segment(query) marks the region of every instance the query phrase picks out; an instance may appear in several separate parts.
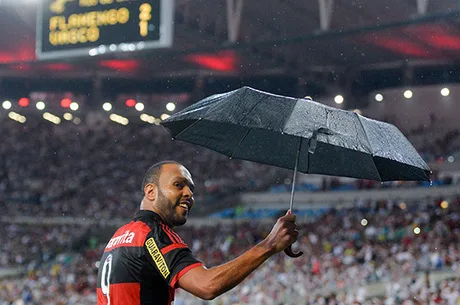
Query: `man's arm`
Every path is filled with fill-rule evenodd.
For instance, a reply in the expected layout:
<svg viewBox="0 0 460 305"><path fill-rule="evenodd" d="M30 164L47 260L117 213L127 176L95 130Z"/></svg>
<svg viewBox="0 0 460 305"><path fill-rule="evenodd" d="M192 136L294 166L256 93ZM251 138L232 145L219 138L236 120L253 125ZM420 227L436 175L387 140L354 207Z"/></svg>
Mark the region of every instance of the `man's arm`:
<svg viewBox="0 0 460 305"><path fill-rule="evenodd" d="M222 265L207 269L204 267L199 267L192 269L182 276L178 281L180 287L196 296L206 300L211 300L236 286L240 283L252 272L271 256L283 250L296 241L298 234L295 223L295 215L289 213L279 218L269 235L261 242L237 258Z"/></svg>

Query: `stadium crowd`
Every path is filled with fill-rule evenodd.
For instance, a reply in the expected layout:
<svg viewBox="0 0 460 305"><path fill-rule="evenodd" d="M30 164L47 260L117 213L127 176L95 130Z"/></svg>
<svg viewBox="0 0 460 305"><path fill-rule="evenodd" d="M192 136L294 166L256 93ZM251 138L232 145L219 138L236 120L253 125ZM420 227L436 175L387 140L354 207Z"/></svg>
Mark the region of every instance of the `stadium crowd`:
<svg viewBox="0 0 460 305"><path fill-rule="evenodd" d="M447 206L441 206L439 200L428 204L418 204L403 206L391 201L374 203L349 209L330 210L312 222L299 223L301 237L297 245L306 252L301 258L291 259L280 253L265 263L237 288L214 300L211 304L344 304L430 304L457 305L460 281L453 279L437 285L433 280L424 283L425 277L417 273L443 271L458 275L460 271L460 195ZM53 229L53 233L45 234L50 228L25 227L21 229L14 225L8 225L7 232L19 232L2 240L10 251L17 253L16 247L31 249L38 246L51 238L57 240L54 255L43 252L39 263L29 264L28 275L22 278L0 281L0 305L13 304L94 304L97 263L107 241L83 232L89 228L77 229L65 226ZM222 263L240 254L268 234L272 224L249 222L222 226L216 223L212 226L184 226L177 230L199 259L209 266ZM387 283L387 295L368 299L362 290L365 285L377 282ZM175 304L188 305L202 304L203 302L178 289ZM29 251L30 257L23 257L22 262L37 260L37 256ZM27 239L31 237L26 244L18 245L16 240ZM77 242L84 235L87 242ZM33 236L35 229L39 234ZM417 235L416 227L421 230ZM368 222L363 225L363 218Z"/></svg>
<svg viewBox="0 0 460 305"><path fill-rule="evenodd" d="M163 128L154 126L103 124L63 124L55 126L46 122L33 122L24 125L8 120L0 120L0 208L4 218L20 216L61 216L84 220L89 219L106 225L110 220L131 218L141 199L140 180L149 166L158 160L173 159L182 163L192 171L197 189L196 193L200 204L215 202L224 195L230 196L236 191L286 191L292 172L276 167L229 159L219 154L187 143L173 142ZM329 210L311 222L299 223L301 235L298 245L306 254L296 260L281 254L274 256L240 286L210 303L217 304L259 304L263 305L294 304L348 305L353 304L458 305L459 280L453 279L437 284L432 280L425 284L418 272L460 272L459 225L460 196L450 200L448 208L442 208L439 200L426 205L420 203L402 208L391 200L360 205L352 209ZM106 241L87 225L16 224L6 220L1 223L0 269L26 265L27 275L0 280L0 305L45 304L94 304L97 265ZM219 264L236 256L262 239L268 232L272 225L254 221L223 226L216 223L211 227L179 227L180 234L201 260L208 266ZM324 177L320 186L299 185L299 191L319 191L392 187L420 187L419 183L381 183L359 180L345 185L336 177ZM366 299L361 287L374 282L388 283L386 296ZM178 289L175 305L195 305L203 302ZM459 180L444 177L438 180L435 172L434 179L436 184L459 184ZM437 158L427 151L428 159ZM413 233L416 227L420 228L420 234ZM367 225L360 224L365 218Z"/></svg>
<svg viewBox="0 0 460 305"><path fill-rule="evenodd" d="M12 215L65 216L81 216L110 219L114 217L130 217L133 209L141 199L140 182L147 168L160 160L174 159L192 169L197 187L196 195L209 196L239 190L264 188L276 181L267 177L280 177L271 173L282 170L274 167L263 166L250 162L233 161L215 152L189 144L171 141L170 137L162 127L133 125L123 126L113 123L106 125L76 125L69 123L65 126L54 126L48 123L36 123L37 125L20 125L16 122L4 119L0 124L2 131L0 135L0 196L0 204L11 202L30 203L26 205L11 204L4 208Z"/></svg>
<svg viewBox="0 0 460 305"><path fill-rule="evenodd" d="M233 160L210 150L192 144L171 141L169 134L162 127L131 124L123 126L111 122L107 124L84 124L76 125L69 122L57 126L46 122L34 121L23 125L10 120L1 120L0 147L0 206L5 215L74 216L86 217L98 220L130 217L132 209L136 207L141 197L140 180L149 166L160 160L173 159L182 163L192 171L197 187L196 194L203 202L207 200L211 202L220 196L248 190L252 191L272 189L286 191L288 182L293 172L272 166L262 165L252 162ZM340 189L344 187L335 177L324 177L323 186L307 189L311 191ZM396 185L357 180L346 187L356 189L385 187ZM450 184L460 182L442 178L441 184ZM417 182L401 184L406 187L418 186Z"/></svg>

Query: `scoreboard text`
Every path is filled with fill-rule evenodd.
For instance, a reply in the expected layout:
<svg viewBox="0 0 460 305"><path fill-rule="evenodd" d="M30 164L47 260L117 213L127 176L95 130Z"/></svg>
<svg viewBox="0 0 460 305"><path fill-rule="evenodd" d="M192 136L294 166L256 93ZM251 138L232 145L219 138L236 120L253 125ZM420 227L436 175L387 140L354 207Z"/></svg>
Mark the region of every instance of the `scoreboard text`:
<svg viewBox="0 0 460 305"><path fill-rule="evenodd" d="M68 57L100 54L108 52L127 51L127 49L119 48L124 44L130 44L129 52L144 48L150 48L167 47L171 45L173 14L172 1L168 0L44 0L39 12L37 35L37 58L45 58ZM90 50L97 52L92 54Z"/></svg>

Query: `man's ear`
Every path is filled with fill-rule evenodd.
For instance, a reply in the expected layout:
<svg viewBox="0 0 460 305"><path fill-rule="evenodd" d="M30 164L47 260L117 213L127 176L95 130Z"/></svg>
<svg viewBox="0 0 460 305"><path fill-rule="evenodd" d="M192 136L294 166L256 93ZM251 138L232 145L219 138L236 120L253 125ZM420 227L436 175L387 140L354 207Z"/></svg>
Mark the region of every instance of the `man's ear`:
<svg viewBox="0 0 460 305"><path fill-rule="evenodd" d="M156 200L158 188L155 184L151 183L149 183L145 185L144 190L144 195L148 200L152 201Z"/></svg>

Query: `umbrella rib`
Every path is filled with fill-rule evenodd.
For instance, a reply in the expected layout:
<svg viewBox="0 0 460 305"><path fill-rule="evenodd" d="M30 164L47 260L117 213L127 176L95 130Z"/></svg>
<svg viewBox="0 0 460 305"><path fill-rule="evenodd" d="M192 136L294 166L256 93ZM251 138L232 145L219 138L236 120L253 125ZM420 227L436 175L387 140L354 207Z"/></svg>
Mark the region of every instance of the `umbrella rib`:
<svg viewBox="0 0 460 305"><path fill-rule="evenodd" d="M186 131L195 125L203 119L201 118L200 118L194 122L178 133L177 135L173 137L173 140Z"/></svg>
<svg viewBox="0 0 460 305"><path fill-rule="evenodd" d="M369 148L370 148L371 152L371 156L373 160L374 167L379 177L380 181L382 181L382 178L379 170L375 164L374 158L374 154L366 131L362 123L358 114L356 113L354 113L357 118L360 125L363 131Z"/></svg>
<svg viewBox="0 0 460 305"><path fill-rule="evenodd" d="M360 119L358 114L356 113L354 113L357 118L359 123L361 127L364 132L365 138L367 142L368 146L371 150L372 155L373 154L371 145L366 131L363 124L362 123Z"/></svg>
<svg viewBox="0 0 460 305"><path fill-rule="evenodd" d="M229 158L233 158L233 156L244 140L252 129L253 128L248 128L248 129L244 135L239 141L237 145L233 151Z"/></svg>
<svg viewBox="0 0 460 305"><path fill-rule="evenodd" d="M203 117L206 117L208 113L212 112L214 109L220 106L220 104L223 100L222 99L216 103L207 109L208 110L204 113ZM247 93L247 91L245 91L244 90L243 95L241 99L243 100L245 97Z"/></svg>
<svg viewBox="0 0 460 305"><path fill-rule="evenodd" d="M260 103L261 102L268 97L264 96L260 99L260 100L253 105L249 112L245 114L241 120L242 122L249 114L253 113L252 112Z"/></svg>

